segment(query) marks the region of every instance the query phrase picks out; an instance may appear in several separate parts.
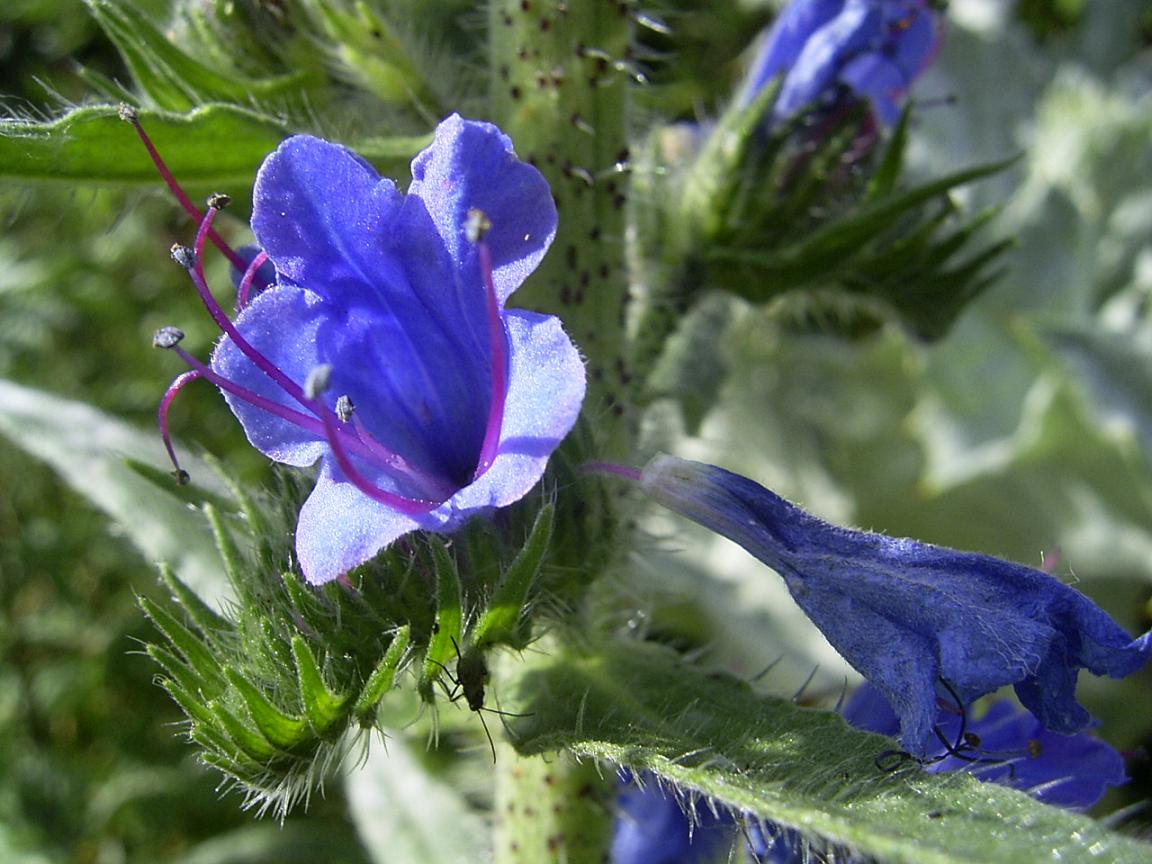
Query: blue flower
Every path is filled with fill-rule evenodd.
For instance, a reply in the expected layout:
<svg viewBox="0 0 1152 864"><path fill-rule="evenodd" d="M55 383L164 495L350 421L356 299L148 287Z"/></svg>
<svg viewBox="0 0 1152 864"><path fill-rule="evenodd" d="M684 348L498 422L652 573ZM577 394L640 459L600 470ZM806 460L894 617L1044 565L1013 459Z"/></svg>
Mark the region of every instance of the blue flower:
<svg viewBox="0 0 1152 864"><path fill-rule="evenodd" d="M585 392L585 373L580 355L555 317L505 308L505 302L542 259L556 232L556 211L549 187L539 171L516 158L509 140L495 126L451 116L438 126L432 144L415 158L406 195L352 151L308 135L290 138L265 160L256 179L252 227L262 254L252 258L245 279L259 289L265 256L275 269L275 281L248 301L243 287L235 323L217 309L212 314L225 332L207 367L179 350L194 372L220 386L252 445L275 461L301 467L320 461L318 482L300 512L295 545L304 576L317 584L345 573L413 529L450 532L469 518L518 501L540 480L549 457L577 419ZM213 208L198 233L196 252L177 255L205 296L200 254Z"/></svg>
<svg viewBox="0 0 1152 864"><path fill-rule="evenodd" d="M934 748L938 684L956 695L964 706L980 696L1012 683L1022 704L1049 730L1070 735L1090 725L1091 717L1074 699L1078 669L1118 678L1134 673L1152 657L1152 632L1134 640L1108 615L1080 593L1041 571L981 554L956 551L910 540L839 528L819 520L752 481L716 467L662 456L642 471L640 485L658 503L734 541L781 575L792 595L833 646L883 694L899 718L902 746L915 756L926 757Z"/></svg>
<svg viewBox="0 0 1152 864"><path fill-rule="evenodd" d="M803 109L834 104L848 94L855 98L868 100L882 124L890 126L898 119L902 98L916 77L925 69L934 55L938 40L939 23L927 0L792 0L764 37L739 99L747 104L770 81L783 75L782 86L772 109L770 121L773 125L788 120Z"/></svg>
<svg viewBox="0 0 1152 864"><path fill-rule="evenodd" d="M626 773L621 779L617 800L618 807L611 850L611 864L707 864L720 859L718 854L729 847L734 836L735 822L727 811L717 815L707 808L681 803L675 795L665 790L653 776L645 775L643 786L634 782Z"/></svg>
<svg viewBox="0 0 1152 864"><path fill-rule="evenodd" d="M924 767L933 773L965 770L981 780L1023 790L1044 803L1084 811L1100 801L1108 787L1122 785L1128 781L1122 756L1114 748L1087 732L1067 736L1045 729L1036 718L1004 699L994 700L984 713L971 720L943 700L938 707L936 727L944 741L960 743L951 756L941 748ZM895 737L900 721L878 689L866 682L850 698L843 708L844 719L857 728Z"/></svg>

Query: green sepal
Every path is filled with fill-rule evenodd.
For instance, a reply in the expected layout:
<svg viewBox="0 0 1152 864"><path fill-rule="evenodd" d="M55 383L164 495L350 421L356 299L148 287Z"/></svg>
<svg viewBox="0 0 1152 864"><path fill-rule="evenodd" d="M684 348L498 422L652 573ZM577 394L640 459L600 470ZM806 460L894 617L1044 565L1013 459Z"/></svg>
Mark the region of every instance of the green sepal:
<svg viewBox="0 0 1152 864"><path fill-rule="evenodd" d="M175 45L134 4L104 0L85 0L90 12L117 48L140 88L157 107L171 111L187 111L202 103L216 101L239 103L298 92L316 78L314 70L306 69L291 73L254 79L236 75L227 75L194 59Z"/></svg>
<svg viewBox="0 0 1152 864"><path fill-rule="evenodd" d="M898 121L891 134L890 138L881 158L868 182L865 195L866 199L879 199L895 193L903 170L908 138L909 123L914 103L909 102L904 108Z"/></svg>
<svg viewBox="0 0 1152 864"><path fill-rule="evenodd" d="M492 599L471 631L469 643L471 648L484 649L500 643L522 649L530 637L523 623L530 592L550 547L555 513L554 504L546 503L537 514L532 530L523 547L505 571Z"/></svg>
<svg viewBox="0 0 1152 864"><path fill-rule="evenodd" d="M366 682L353 708L353 713L361 726L369 726L375 721L377 704L392 687L397 673L406 656L410 642L410 626L404 625L397 630L387 651Z"/></svg>
<svg viewBox="0 0 1152 864"><path fill-rule="evenodd" d="M214 698L220 691L211 687L193 668L183 661L174 653L156 644L148 644L145 649L148 656L156 662L179 688L190 696L195 693L201 701Z"/></svg>
<svg viewBox="0 0 1152 864"><path fill-rule="evenodd" d="M437 609L435 626L429 639L419 685L421 697L426 702L434 701L433 684L457 656L462 635L463 616L460 578L456 563L441 540L431 537L429 544L436 580Z"/></svg>
<svg viewBox="0 0 1152 864"><path fill-rule="evenodd" d="M323 678L323 674L311 649L302 637L296 635L292 640L292 649L298 674L298 680L306 719L314 732L322 737L343 724L348 714L348 705L352 697L351 693L338 694L329 689Z"/></svg>
<svg viewBox="0 0 1152 864"><path fill-rule="evenodd" d="M222 700L210 700L207 707L218 729L248 757L258 763L272 763L280 757L284 748L278 746L267 737L262 728L254 728L243 721ZM252 717L253 722L259 724L259 719Z"/></svg>
<svg viewBox="0 0 1152 864"><path fill-rule="evenodd" d="M225 668L224 673L228 681L239 695L260 734L275 747L283 751L290 751L308 742L312 736L306 719L288 714L281 710L270 701L261 689L247 679L243 674L232 668Z"/></svg>
<svg viewBox="0 0 1152 864"><path fill-rule="evenodd" d="M212 641L216 634L233 633L232 625L207 604L181 580L176 576L169 566L162 563L159 568L161 581L168 589L177 603L204 637Z"/></svg>
<svg viewBox="0 0 1152 864"><path fill-rule="evenodd" d="M219 659L212 654L204 641L190 630L163 607L142 596L138 601L143 612L179 653L183 656L185 661L208 686L210 695L227 690L227 682L219 670Z"/></svg>

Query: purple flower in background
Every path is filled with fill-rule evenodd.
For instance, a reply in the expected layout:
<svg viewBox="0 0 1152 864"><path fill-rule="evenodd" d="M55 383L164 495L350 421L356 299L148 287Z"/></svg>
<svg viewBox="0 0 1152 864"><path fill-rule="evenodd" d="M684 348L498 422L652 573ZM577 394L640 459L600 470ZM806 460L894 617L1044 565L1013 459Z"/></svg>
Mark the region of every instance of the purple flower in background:
<svg viewBox="0 0 1152 864"><path fill-rule="evenodd" d="M261 253L238 256L249 265L239 283L238 316L233 324L205 287L201 253L216 207L209 208L193 250L175 250L225 334L207 366L166 340L193 368L187 375L207 378L220 387L253 446L277 462L302 467L320 461L319 480L300 512L295 545L304 575L313 583L329 582L412 530L453 531L469 518L518 501L540 480L548 459L576 421L586 388L581 356L555 317L505 308L504 303L542 259L556 232L556 211L549 187L539 171L516 158L509 139L494 126L452 116L438 126L432 144L412 161L413 179L405 195L352 151L308 135L290 138L265 160L256 179L252 225ZM248 295L266 281L267 261L275 268L275 282ZM161 405L162 424L168 404L182 382L179 378Z"/></svg>
<svg viewBox="0 0 1152 864"><path fill-rule="evenodd" d="M939 39L939 21L928 0L792 0L767 32L748 75L739 101L747 104L769 82L782 75L781 88L771 111L771 125L786 121L805 108L832 105L844 98L867 99L880 122L888 127L897 121L904 95L916 77L926 68L934 55Z"/></svg>
<svg viewBox="0 0 1152 864"><path fill-rule="evenodd" d="M675 794L662 787L654 777L646 774L643 785L636 784L626 773L621 779L617 800L618 807L610 858L612 864L705 864L726 859L718 856L729 847L735 834L735 822L729 814L716 815L709 808L682 804ZM691 816L684 808L691 809Z"/></svg>
<svg viewBox="0 0 1152 864"><path fill-rule="evenodd" d="M1009 683L1025 707L1048 729L1069 735L1087 727L1092 720L1074 698L1078 669L1118 678L1134 673L1152 657L1152 632L1134 640L1110 617L1087 598L1044 572L985 555L956 551L919 542L837 527L815 518L749 479L715 467L662 455L649 464L640 475L641 487L658 503L734 541L780 574L792 595L833 646L883 694L899 718L902 744L913 756L926 757L936 745L937 694L955 693L962 706Z"/></svg>
<svg viewBox="0 0 1152 864"><path fill-rule="evenodd" d="M955 754L940 751L924 767L932 773L967 771L979 779L1025 791L1046 804L1084 811L1098 802L1109 787L1122 785L1128 781L1123 758L1114 748L1087 732L1066 736L1045 729L1036 718L1004 699L994 701L983 715L967 720L953 707L941 702L935 724L945 741L961 743ZM899 719L878 689L866 682L850 698L842 710L846 720L856 728L894 737L899 731Z"/></svg>

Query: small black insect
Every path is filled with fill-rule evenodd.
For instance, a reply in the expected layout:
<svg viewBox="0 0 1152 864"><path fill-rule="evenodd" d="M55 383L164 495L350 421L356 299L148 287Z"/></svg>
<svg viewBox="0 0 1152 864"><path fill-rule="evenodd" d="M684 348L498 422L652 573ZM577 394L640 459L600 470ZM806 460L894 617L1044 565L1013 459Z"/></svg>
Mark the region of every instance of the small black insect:
<svg viewBox="0 0 1152 864"><path fill-rule="evenodd" d="M482 713L486 711L504 717L519 717L523 715L487 707L485 703L485 689L490 674L483 653L476 651L462 653L456 640L453 636L452 642L457 658L455 674L439 661L432 661L441 667L445 676L452 685L450 689L441 682L449 702L454 703L464 699L470 710L477 713L480 719L489 743L494 763L496 762L494 742Z"/></svg>

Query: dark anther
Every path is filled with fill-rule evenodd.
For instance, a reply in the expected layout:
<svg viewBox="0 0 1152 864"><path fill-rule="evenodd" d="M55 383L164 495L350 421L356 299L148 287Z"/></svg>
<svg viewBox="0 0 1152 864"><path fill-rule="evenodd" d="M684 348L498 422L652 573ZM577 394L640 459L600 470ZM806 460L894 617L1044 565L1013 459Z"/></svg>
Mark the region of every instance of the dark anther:
<svg viewBox="0 0 1152 864"><path fill-rule="evenodd" d="M181 486L187 485L190 481L190 475L185 469L178 469L171 472L171 476L175 479L177 484Z"/></svg>
<svg viewBox="0 0 1152 864"><path fill-rule="evenodd" d="M138 115L136 109L132 106L126 103L121 103L118 107L118 115L119 119L126 122L135 123L138 119Z"/></svg>
<svg viewBox="0 0 1152 864"><path fill-rule="evenodd" d="M174 261L186 270L190 270L194 268L196 264L196 258L193 250L180 244L173 244L170 251L171 256Z"/></svg>
<svg viewBox="0 0 1152 864"><path fill-rule="evenodd" d="M349 396L345 394L340 396L337 400L335 406L335 411L341 422L347 423L354 413L355 407Z"/></svg>
<svg viewBox="0 0 1152 864"><path fill-rule="evenodd" d="M170 349L176 346L183 340L185 336L184 332L173 326L166 326L157 330L154 334L152 342L153 347L164 349Z"/></svg>
<svg viewBox="0 0 1152 864"><path fill-rule="evenodd" d="M304 391L306 397L311 400L315 400L328 389L331 383L332 367L327 364L322 364L313 368L305 382Z"/></svg>
<svg viewBox="0 0 1152 864"><path fill-rule="evenodd" d="M230 196L222 193L214 193L208 197L207 202L208 207L217 210L221 210L227 207L231 202Z"/></svg>
<svg viewBox="0 0 1152 864"><path fill-rule="evenodd" d="M491 222L483 211L472 207L467 214L467 219L465 223L465 231L469 242L476 243L483 239L492 226Z"/></svg>

